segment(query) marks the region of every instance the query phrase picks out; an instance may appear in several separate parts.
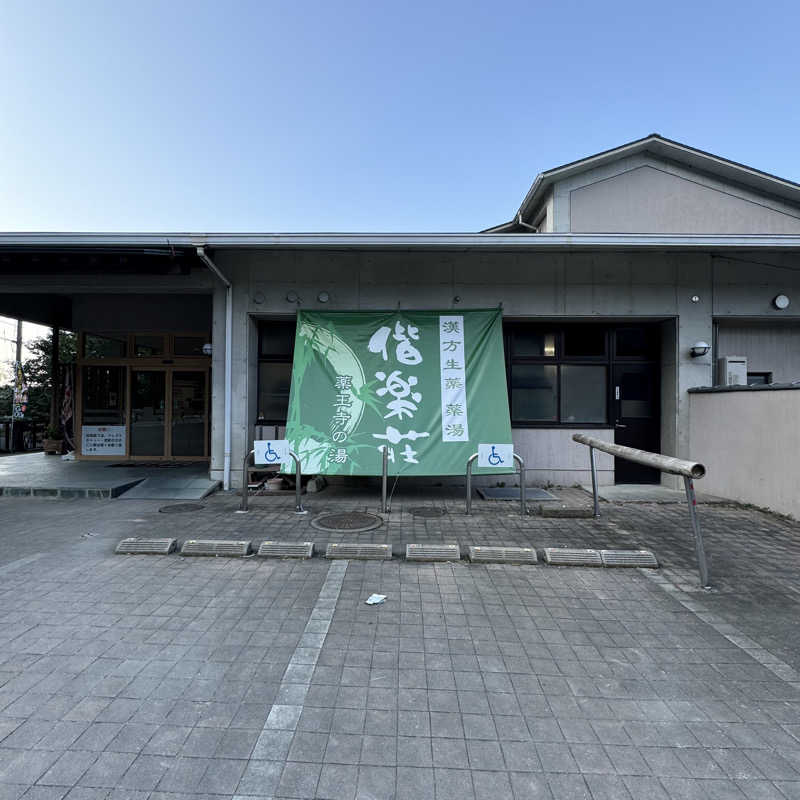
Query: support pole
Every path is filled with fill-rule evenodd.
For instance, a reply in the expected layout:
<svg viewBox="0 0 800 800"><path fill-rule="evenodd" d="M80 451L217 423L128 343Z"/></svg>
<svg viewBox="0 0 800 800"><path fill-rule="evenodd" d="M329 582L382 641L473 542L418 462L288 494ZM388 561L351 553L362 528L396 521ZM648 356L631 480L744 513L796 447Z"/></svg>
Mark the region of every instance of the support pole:
<svg viewBox="0 0 800 800"><path fill-rule="evenodd" d="M295 463L295 473L296 481L295 498L296 502L295 509L295 514L305 514L308 512L303 509L301 500L302 486L302 482L301 463L299 457L290 449L289 454Z"/></svg>
<svg viewBox="0 0 800 800"><path fill-rule="evenodd" d="M388 510L387 491L388 487L388 447L384 445L382 452L382 482L381 505L381 513L385 514L389 513Z"/></svg>
<svg viewBox="0 0 800 800"><path fill-rule="evenodd" d="M701 586L704 588L709 588L709 579L708 570L702 535L697 516L695 491L692 479L684 475L684 481L689 511L695 542Z"/></svg>
<svg viewBox="0 0 800 800"><path fill-rule="evenodd" d="M22 343L22 320L18 318L17 324L14 379L14 386L16 389L19 364L21 363ZM13 414L13 396L12 399L12 414L10 430L9 451L12 455L15 451L15 422Z"/></svg>
<svg viewBox="0 0 800 800"><path fill-rule="evenodd" d="M591 476L593 496L593 515L594 519L600 519L599 505L598 486L596 470L596 459L594 447L590 446L589 449L590 456Z"/></svg>
<svg viewBox="0 0 800 800"><path fill-rule="evenodd" d="M469 457L466 467L466 504L465 515L471 515L472 485L471 487L472 469L473 462L478 458L478 453L475 453Z"/></svg>
<svg viewBox="0 0 800 800"><path fill-rule="evenodd" d="M233 353L232 349L233 307L233 297L232 284L223 274L205 251L203 245L196 248L197 257L218 277L225 287L225 322L224 393L224 434L223 467L223 491L229 491L231 487L232 415L232 365Z"/></svg>
<svg viewBox="0 0 800 800"><path fill-rule="evenodd" d="M60 330L58 326L53 326L52 330L51 351L51 373L50 377L51 389L51 393L50 416L49 423L51 427L59 427L59 405L58 401L59 391L59 380L60 358L59 346L60 340Z"/></svg>
<svg viewBox="0 0 800 800"><path fill-rule="evenodd" d="M520 510L521 516L525 517L527 515L526 502L525 471L524 459L514 452L513 459L519 464L520 488Z"/></svg>
<svg viewBox="0 0 800 800"><path fill-rule="evenodd" d="M242 477L242 484L240 508L236 513L248 513L249 480L248 475L248 466L254 462L255 450L250 450L246 455L243 462Z"/></svg>

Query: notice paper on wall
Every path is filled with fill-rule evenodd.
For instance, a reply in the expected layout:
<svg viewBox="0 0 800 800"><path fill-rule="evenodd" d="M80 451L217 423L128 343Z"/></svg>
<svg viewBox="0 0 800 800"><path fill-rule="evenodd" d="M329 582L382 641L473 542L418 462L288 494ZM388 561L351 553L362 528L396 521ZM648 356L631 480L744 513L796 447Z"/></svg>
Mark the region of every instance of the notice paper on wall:
<svg viewBox="0 0 800 800"><path fill-rule="evenodd" d="M84 425L81 429L82 434L81 445L81 454L85 456L126 456L126 426L90 426Z"/></svg>

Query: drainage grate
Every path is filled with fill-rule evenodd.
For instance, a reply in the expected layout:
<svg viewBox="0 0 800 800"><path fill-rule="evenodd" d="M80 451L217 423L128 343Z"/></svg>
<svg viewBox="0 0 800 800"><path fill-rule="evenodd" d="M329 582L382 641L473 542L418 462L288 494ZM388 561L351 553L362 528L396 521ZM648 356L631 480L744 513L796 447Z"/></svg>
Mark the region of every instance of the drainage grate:
<svg viewBox="0 0 800 800"><path fill-rule="evenodd" d="M293 558L311 558L313 555L313 542L291 542L263 541L258 550L258 555L264 557Z"/></svg>
<svg viewBox="0 0 800 800"><path fill-rule="evenodd" d="M251 541L221 540L186 540L181 550L181 555L188 556L226 556L239 557L249 555Z"/></svg>
<svg viewBox="0 0 800 800"><path fill-rule="evenodd" d="M415 517L428 518L436 518L444 516L447 512L445 509L434 507L415 507L410 509L410 513Z"/></svg>
<svg viewBox="0 0 800 800"><path fill-rule="evenodd" d="M408 544L406 548L406 560L411 561L459 561L461 556L459 544Z"/></svg>
<svg viewBox="0 0 800 800"><path fill-rule="evenodd" d="M195 503L180 503L178 504L172 504L159 508L159 513L188 513L200 511L204 509L204 505Z"/></svg>
<svg viewBox="0 0 800 800"><path fill-rule="evenodd" d="M330 559L356 559L379 560L391 559L392 555L391 548L389 544L362 544L340 543L328 544L325 556Z"/></svg>
<svg viewBox="0 0 800 800"><path fill-rule="evenodd" d="M609 567L637 567L658 568L658 562L652 551L642 550L600 550L602 561L604 566Z"/></svg>
<svg viewBox="0 0 800 800"><path fill-rule="evenodd" d="M364 512L341 512L321 515L311 520L311 526L318 530L328 531L356 533L368 531L380 527L383 523L382 518L376 515Z"/></svg>
<svg viewBox="0 0 800 800"><path fill-rule="evenodd" d="M553 565L576 566L602 566L603 564L599 551L592 549L562 548L544 548L545 561L549 564Z"/></svg>
<svg viewBox="0 0 800 800"><path fill-rule="evenodd" d="M483 563L538 564L537 551L533 548L494 546L471 546L467 549L470 562Z"/></svg>
<svg viewBox="0 0 800 800"><path fill-rule="evenodd" d="M119 554L168 554L175 550L177 545L177 540L173 538L156 538L134 537L121 540L117 546L115 552Z"/></svg>
<svg viewBox="0 0 800 800"><path fill-rule="evenodd" d="M514 500L519 501L520 497L520 488L518 487L479 487L477 490L478 494L485 500ZM550 493L540 488L534 487L526 487L526 501L545 500L556 500L557 498Z"/></svg>

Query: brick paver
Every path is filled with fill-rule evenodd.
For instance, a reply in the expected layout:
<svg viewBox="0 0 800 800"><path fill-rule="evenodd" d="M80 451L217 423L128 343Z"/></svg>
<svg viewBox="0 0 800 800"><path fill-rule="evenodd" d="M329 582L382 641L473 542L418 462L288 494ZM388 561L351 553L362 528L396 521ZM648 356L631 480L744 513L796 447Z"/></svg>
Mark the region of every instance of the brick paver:
<svg viewBox="0 0 800 800"><path fill-rule="evenodd" d="M800 695L792 665L797 665L798 524L753 510L720 506L700 507L717 592L696 592L692 545L683 506L603 505L604 520L519 518L510 504L476 503L474 519L463 517L460 493L439 494L396 495L389 526L359 535L325 536L291 513L292 498L255 498L251 515L233 515L236 498L214 497L195 515L158 515L157 504L126 501L53 501L5 498L0 501L0 797L181 799L186 798L592 798L800 798ZM651 547L665 566L654 578L643 571L512 566L348 562L329 622L322 613L330 593L321 591L333 562L114 556L113 547L122 536L146 535L330 541L447 541L536 545ZM376 498L354 491L305 498L313 513L344 508L376 511ZM412 517L409 507L437 503L449 510L443 519ZM374 591L389 596L385 605L366 606L363 600Z"/></svg>

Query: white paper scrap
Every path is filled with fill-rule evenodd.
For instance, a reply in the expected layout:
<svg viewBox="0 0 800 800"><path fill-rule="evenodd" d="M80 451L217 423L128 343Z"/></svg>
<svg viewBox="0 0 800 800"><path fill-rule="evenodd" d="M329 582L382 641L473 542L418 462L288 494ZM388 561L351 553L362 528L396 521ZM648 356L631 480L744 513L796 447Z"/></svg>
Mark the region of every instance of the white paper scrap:
<svg viewBox="0 0 800 800"><path fill-rule="evenodd" d="M372 594L365 602L370 605L380 604L384 602L387 596L378 594Z"/></svg>

